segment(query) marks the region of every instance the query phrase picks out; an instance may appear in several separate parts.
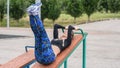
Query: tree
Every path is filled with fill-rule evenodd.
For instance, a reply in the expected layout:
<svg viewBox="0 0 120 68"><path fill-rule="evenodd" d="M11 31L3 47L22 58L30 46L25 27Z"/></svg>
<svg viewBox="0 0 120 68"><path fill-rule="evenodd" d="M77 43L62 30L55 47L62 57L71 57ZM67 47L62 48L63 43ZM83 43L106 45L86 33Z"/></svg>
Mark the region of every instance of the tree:
<svg viewBox="0 0 120 68"><path fill-rule="evenodd" d="M0 21L2 21L4 17L5 9L5 0L0 0Z"/></svg>
<svg viewBox="0 0 120 68"><path fill-rule="evenodd" d="M44 19L48 17L48 11L49 13L48 6L48 0L41 0L42 4L41 9L41 19L44 24Z"/></svg>
<svg viewBox="0 0 120 68"><path fill-rule="evenodd" d="M53 25L55 21L58 17L59 17L61 13L60 6L57 1L58 0L49 0L48 3L48 18L53 20Z"/></svg>
<svg viewBox="0 0 120 68"><path fill-rule="evenodd" d="M62 11L66 11L68 4L69 0L59 0L58 3L59 1L59 5L61 5L61 9Z"/></svg>
<svg viewBox="0 0 120 68"><path fill-rule="evenodd" d="M108 2L110 12L115 13L119 11L120 11L120 0L107 0Z"/></svg>
<svg viewBox="0 0 120 68"><path fill-rule="evenodd" d="M25 1L24 2L27 7L28 7L32 4L35 4L35 0L27 0Z"/></svg>
<svg viewBox="0 0 120 68"><path fill-rule="evenodd" d="M26 2L25 4L24 0L9 0L11 1L10 8L10 16L16 20L20 21L18 20L21 18L22 18L25 13L26 7Z"/></svg>
<svg viewBox="0 0 120 68"><path fill-rule="evenodd" d="M108 1L106 0L100 0L98 6L98 11L100 11L104 10L108 13L109 8L108 7Z"/></svg>
<svg viewBox="0 0 120 68"><path fill-rule="evenodd" d="M82 15L83 9L81 2L81 0L70 0L68 4L67 11L67 13L74 17L74 25L76 22L76 18Z"/></svg>
<svg viewBox="0 0 120 68"><path fill-rule="evenodd" d="M90 22L90 17L97 9L98 4L99 0L82 0L82 4L83 4L84 11L87 15L88 17L88 22Z"/></svg>

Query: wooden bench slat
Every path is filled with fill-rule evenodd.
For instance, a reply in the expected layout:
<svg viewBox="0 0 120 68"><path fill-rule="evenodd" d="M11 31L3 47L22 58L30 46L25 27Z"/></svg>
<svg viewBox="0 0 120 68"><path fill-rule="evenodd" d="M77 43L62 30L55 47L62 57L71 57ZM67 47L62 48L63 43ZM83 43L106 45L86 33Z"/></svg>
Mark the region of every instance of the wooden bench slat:
<svg viewBox="0 0 120 68"><path fill-rule="evenodd" d="M74 36L74 37L72 41L71 45L58 55L56 59L52 64L48 65L43 65L36 62L32 68L58 68L58 66L59 66L61 62L63 62L66 57L71 53L80 41L82 39L82 35L78 35ZM34 54L34 50L31 50L19 56L14 59L13 59L8 62L4 64L3 63L1 67L0 65L0 68L21 68L27 64L28 64L32 61L35 60Z"/></svg>
<svg viewBox="0 0 120 68"><path fill-rule="evenodd" d="M63 61L74 49L77 45L82 39L82 35L75 35L72 41L71 45L58 55L56 59L52 64L48 65L43 65L36 62L33 66L32 68L58 68L58 66L59 66L62 61L63 63Z"/></svg>
<svg viewBox="0 0 120 68"><path fill-rule="evenodd" d="M21 68L25 65L29 63L34 60L35 60L34 54L34 50L31 50L17 57L16 58L9 61L1 66L0 68Z"/></svg>

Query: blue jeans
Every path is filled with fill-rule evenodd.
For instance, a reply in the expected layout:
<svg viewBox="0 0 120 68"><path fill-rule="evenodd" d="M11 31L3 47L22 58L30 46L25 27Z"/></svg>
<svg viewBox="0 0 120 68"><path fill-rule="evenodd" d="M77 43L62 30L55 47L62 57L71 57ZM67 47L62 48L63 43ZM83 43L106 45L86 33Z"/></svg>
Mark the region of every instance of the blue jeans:
<svg viewBox="0 0 120 68"><path fill-rule="evenodd" d="M52 63L55 59L55 55L52 49L50 41L46 32L44 28L43 24L38 15L30 15L30 25L32 30L34 34L35 40L35 57L37 61L38 62L42 64L48 64Z"/></svg>

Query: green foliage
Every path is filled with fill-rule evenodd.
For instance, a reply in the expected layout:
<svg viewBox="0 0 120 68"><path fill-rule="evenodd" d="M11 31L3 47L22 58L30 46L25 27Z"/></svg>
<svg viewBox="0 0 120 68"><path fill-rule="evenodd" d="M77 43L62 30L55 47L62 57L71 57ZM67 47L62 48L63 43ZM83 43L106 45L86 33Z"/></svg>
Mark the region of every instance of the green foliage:
<svg viewBox="0 0 120 68"><path fill-rule="evenodd" d="M16 20L18 20L23 17L23 16L25 13L26 8L26 4L24 0L9 0L11 1L10 4L11 2L10 7L10 16Z"/></svg>
<svg viewBox="0 0 120 68"><path fill-rule="evenodd" d="M88 21L90 21L90 17L92 13L93 14L97 9L98 4L99 0L82 0L82 4L83 4L84 11L88 16Z"/></svg>
<svg viewBox="0 0 120 68"><path fill-rule="evenodd" d="M48 17L47 15L48 18L53 20L53 25L54 23L54 21L59 17L61 12L60 7L60 6L57 1L58 0L49 0L48 3ZM47 9L46 8L46 10L47 10Z"/></svg>
<svg viewBox="0 0 120 68"><path fill-rule="evenodd" d="M44 23L44 19L48 17L48 11L49 13L48 6L48 0L40 0L42 1L41 14L41 18Z"/></svg>
<svg viewBox="0 0 120 68"><path fill-rule="evenodd" d="M25 5L28 7L32 4L36 3L35 2L35 0L28 0L24 1Z"/></svg>
<svg viewBox="0 0 120 68"><path fill-rule="evenodd" d="M120 11L120 0L106 0L108 1L109 9L112 13L114 13Z"/></svg>
<svg viewBox="0 0 120 68"><path fill-rule="evenodd" d="M109 11L113 13L116 13L120 11L120 0L40 0L42 1L41 14L42 21L44 21L45 18L48 18L53 20L53 24L54 23L55 19L57 23L61 23L62 22L64 24L73 23L72 22L74 16L74 23L75 21L80 22L78 19L76 21L75 19L80 16L84 16L85 15L85 18L80 18L80 20L83 20L87 18L88 15L88 20L89 22L90 20L90 16L91 18L91 22L93 19L93 17L96 10L105 12L104 11L108 12ZM21 22L21 18L25 15L26 9L26 8L32 4L36 3L35 2L35 0L10 0L10 17L13 19L11 19L12 24L15 24L10 26L19 26L25 25L25 22L27 21L22 20ZM0 0L0 25L4 25L4 26L7 24L3 22L6 22L5 15L4 17L6 10L6 6L7 6L6 4L7 0ZM67 15L71 17L70 18L69 20L68 17L61 16L62 19L59 18L59 17L61 13L61 11L65 13L67 12L70 15ZM83 15L82 14L84 11L87 15L83 14ZM97 14L97 16L100 16L101 19L101 16L100 15L101 14ZM103 16L106 16L104 13ZM48 23L52 23L50 22L46 23L48 24L49 25ZM111 17L114 16L113 14ZM12 20L13 20L14 20L13 23ZM18 21L15 21L16 19ZM21 23L21 25L19 24L20 23ZM96 19L96 16L95 17ZM66 22L67 20L67 23ZM19 21L19 23L18 22Z"/></svg>
<svg viewBox="0 0 120 68"><path fill-rule="evenodd" d="M61 4L61 11L66 11L68 4L69 0L58 0L59 4L60 6Z"/></svg>
<svg viewBox="0 0 120 68"><path fill-rule="evenodd" d="M29 4L34 4L35 2L35 0L27 0L27 2L31 3Z"/></svg>
<svg viewBox="0 0 120 68"><path fill-rule="evenodd" d="M78 17L82 15L83 9L82 5L80 0L70 0L68 4L67 11L67 13L71 15L73 17L75 18L73 19L76 19ZM74 20L74 24L75 22L75 20Z"/></svg>
<svg viewBox="0 0 120 68"><path fill-rule="evenodd" d="M6 4L5 0L0 0L0 21L2 21L4 17L5 9L5 2Z"/></svg>
<svg viewBox="0 0 120 68"><path fill-rule="evenodd" d="M108 12L109 8L108 7L108 1L106 0L100 0L98 6L98 11L104 11Z"/></svg>

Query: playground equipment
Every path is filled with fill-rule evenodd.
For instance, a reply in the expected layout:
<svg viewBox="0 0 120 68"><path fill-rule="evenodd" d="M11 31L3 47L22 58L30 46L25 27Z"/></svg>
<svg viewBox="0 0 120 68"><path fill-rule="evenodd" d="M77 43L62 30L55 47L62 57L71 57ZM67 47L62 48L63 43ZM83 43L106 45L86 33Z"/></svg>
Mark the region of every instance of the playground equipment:
<svg viewBox="0 0 120 68"><path fill-rule="evenodd" d="M58 55L56 59L52 64L48 65L43 65L36 62L34 55L34 50L32 49L33 50L29 49L28 51L28 48L34 48L34 46L27 46L25 47L26 53L23 54L11 60L6 63L1 65L0 68L30 68L30 66L34 63L35 63L32 68L60 68L60 67L64 62L64 68L67 68L67 63L68 59L71 55L76 49L80 44L82 41L83 43L83 48L82 52L83 50L82 55L83 55L82 58L82 68L86 68L86 41L87 33L82 31L80 28L76 33L75 31L75 35L72 41L71 45ZM64 30L63 31L64 33Z"/></svg>

